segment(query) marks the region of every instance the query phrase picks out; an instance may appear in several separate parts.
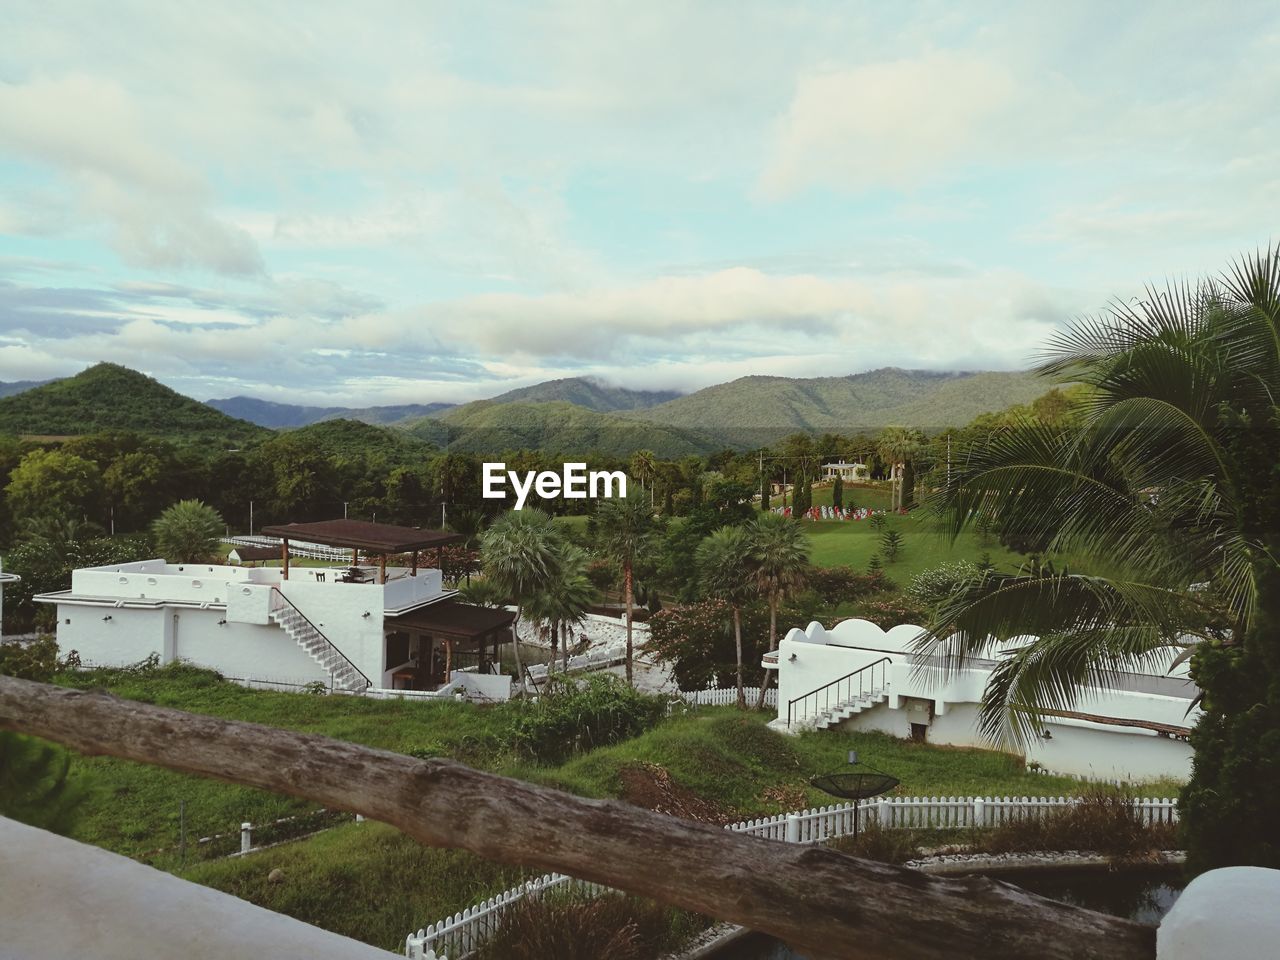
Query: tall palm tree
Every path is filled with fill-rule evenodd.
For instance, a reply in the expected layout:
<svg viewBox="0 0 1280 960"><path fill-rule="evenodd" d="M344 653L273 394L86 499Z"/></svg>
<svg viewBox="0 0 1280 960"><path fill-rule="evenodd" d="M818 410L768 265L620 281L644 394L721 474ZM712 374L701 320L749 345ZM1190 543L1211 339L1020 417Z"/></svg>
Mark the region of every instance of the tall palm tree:
<svg viewBox="0 0 1280 960"><path fill-rule="evenodd" d="M756 593L752 579L752 537L744 527L725 526L708 535L699 546L695 556L703 591L709 596L724 600L731 605L736 649L736 670L737 704L740 709L745 709L743 649L741 622L741 607Z"/></svg>
<svg viewBox="0 0 1280 960"><path fill-rule="evenodd" d="M653 508L655 499L654 486L653 482L657 474L658 464L656 455L652 450L642 449L634 452L630 460L630 472L641 484L643 488L648 490L651 510Z"/></svg>
<svg viewBox="0 0 1280 960"><path fill-rule="evenodd" d="M533 507L517 511L510 511L500 517L481 535L480 542L486 578L505 593L517 606L517 626L530 604L535 602L560 578L565 543L562 531L547 514ZM518 677L523 680L523 667L519 648L520 640L518 627L514 629L514 655Z"/></svg>
<svg viewBox="0 0 1280 960"><path fill-rule="evenodd" d="M555 655L560 654L564 671L568 669L568 638L571 627L584 623L587 612L596 598L596 590L586 574L590 559L583 549L570 543L561 545L557 565L557 575L529 602L528 611L531 618L548 624L552 640L552 660L548 670L554 668Z"/></svg>
<svg viewBox="0 0 1280 960"><path fill-rule="evenodd" d="M809 567L809 543L801 524L777 514L762 513L755 516L748 526L748 534L751 540L750 567L754 586L766 596L770 613L769 650L777 649L777 611L782 598L790 591L803 585L805 574ZM771 671L765 671L756 708L762 709Z"/></svg>
<svg viewBox="0 0 1280 960"><path fill-rule="evenodd" d="M1165 668L1180 648L1189 653L1204 712L1193 733L1194 771L1179 808L1193 862L1200 867L1237 863L1280 864L1280 589L1280 248L1243 258L1217 280L1150 291L1137 303L1118 303L1102 318L1082 320L1053 339L1042 371L1065 382L1083 382L1090 390L1067 426L1030 418L1000 430L960 458L938 503L953 535L976 522L1071 555L1107 574L1083 574L1041 566L1016 575L976 577L942 605L920 645L957 665L995 642L1033 634L1040 637L1007 656L993 672L980 713L980 727L991 738L1025 743L1039 728L1040 711L1072 709L1085 685L1105 685L1127 668Z"/></svg>
<svg viewBox="0 0 1280 960"><path fill-rule="evenodd" d="M885 427L876 440L877 451L882 459L890 465L891 493L891 508L895 510L902 506L909 505L911 500L905 488L908 473L911 473L912 484L914 488L914 470L909 471L908 466L919 454L923 444L923 438L918 430L900 426Z"/></svg>
<svg viewBox="0 0 1280 960"><path fill-rule="evenodd" d="M626 654L625 667L626 679L629 684L633 682L633 650L634 568L638 556L651 545L658 529L658 524L651 507L632 491L627 497L601 500L596 516L596 526L601 552L615 561L622 567L626 616Z"/></svg>

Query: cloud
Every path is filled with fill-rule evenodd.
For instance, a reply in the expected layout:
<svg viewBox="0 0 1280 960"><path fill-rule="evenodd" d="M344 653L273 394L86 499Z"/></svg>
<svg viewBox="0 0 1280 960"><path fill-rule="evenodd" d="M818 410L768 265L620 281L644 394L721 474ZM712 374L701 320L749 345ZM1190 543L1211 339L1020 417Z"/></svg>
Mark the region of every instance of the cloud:
<svg viewBox="0 0 1280 960"><path fill-rule="evenodd" d="M162 269L200 267L223 274L257 274L264 270L260 254L250 235L210 213L210 191L202 176L162 147L153 122L119 83L80 74L70 74L56 79L36 78L23 83L0 83L0 140L13 152L56 169L72 189L82 218L108 224L112 246L127 263ZM11 212L9 222L32 233L56 228L56 223L34 223L28 211L24 224Z"/></svg>
<svg viewBox="0 0 1280 960"><path fill-rule="evenodd" d="M988 146L989 133L1007 119L1019 100L1019 83L1002 63L978 55L939 51L912 58L809 73L800 77L791 103L780 121L772 154L759 183L764 194L776 200L814 183L838 183L851 192L878 186L909 188L971 160Z"/></svg>

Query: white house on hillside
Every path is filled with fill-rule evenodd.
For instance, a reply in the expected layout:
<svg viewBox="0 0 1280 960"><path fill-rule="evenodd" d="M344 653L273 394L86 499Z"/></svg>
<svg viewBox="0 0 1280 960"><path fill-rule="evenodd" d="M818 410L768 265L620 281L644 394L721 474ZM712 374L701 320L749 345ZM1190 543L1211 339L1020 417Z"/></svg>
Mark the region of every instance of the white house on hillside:
<svg viewBox="0 0 1280 960"><path fill-rule="evenodd" d="M163 664L181 659L212 668L235 679L290 684L322 683L326 688L356 692L374 689L434 690L459 680L458 668L468 668L465 685L474 692L500 700L510 694L510 678L493 674L500 644L509 641L514 613L462 604L443 586L440 568L419 567L420 553L461 539L453 534L351 520L336 520L265 528L262 534L279 537L281 567L249 567L220 564L173 564L161 559L74 570L71 589L38 596L37 601L57 605L57 639L62 652L77 651L84 665L128 666L155 654ZM326 567L290 565L290 541L352 550L352 562ZM409 557L409 565L388 565L388 557Z"/></svg>
<svg viewBox="0 0 1280 960"><path fill-rule="evenodd" d="M923 628L904 624L886 632L867 620L853 619L827 629L815 621L805 629L791 629L776 651L765 655L763 666L778 670L778 717L770 725L788 732L816 728L881 731L903 738L960 746L990 746L980 738L976 723L979 705L996 660L970 660L962 671L948 673L936 659L914 655L912 644ZM1136 672L1124 675L1114 687L1087 689L1077 710L1046 716L1040 736L1025 756L1049 771L1092 778L1133 780L1189 776L1192 752L1187 739L1199 711L1189 709L1199 690L1184 674L1180 676L1160 676Z"/></svg>
<svg viewBox="0 0 1280 960"><path fill-rule="evenodd" d="M833 480L838 477L845 482L859 482L869 480L870 472L866 464L860 462L854 463L841 461L837 462L824 464L822 468L822 475L825 480Z"/></svg>

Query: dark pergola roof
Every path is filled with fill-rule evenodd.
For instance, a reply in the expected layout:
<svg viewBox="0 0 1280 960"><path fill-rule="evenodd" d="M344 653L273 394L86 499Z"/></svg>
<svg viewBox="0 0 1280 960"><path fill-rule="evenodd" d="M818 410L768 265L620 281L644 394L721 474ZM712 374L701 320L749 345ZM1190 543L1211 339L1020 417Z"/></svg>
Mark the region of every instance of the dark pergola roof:
<svg viewBox="0 0 1280 960"><path fill-rule="evenodd" d="M336 519L324 521L267 526L261 529L261 534L285 539L317 543L330 546L356 548L371 554L387 554L404 553L461 542L464 537L454 533L347 519Z"/></svg>
<svg viewBox="0 0 1280 960"><path fill-rule="evenodd" d="M384 620L385 629L407 630L466 639L477 639L501 629L507 629L515 619L516 612L470 605L452 599L428 605L403 615Z"/></svg>

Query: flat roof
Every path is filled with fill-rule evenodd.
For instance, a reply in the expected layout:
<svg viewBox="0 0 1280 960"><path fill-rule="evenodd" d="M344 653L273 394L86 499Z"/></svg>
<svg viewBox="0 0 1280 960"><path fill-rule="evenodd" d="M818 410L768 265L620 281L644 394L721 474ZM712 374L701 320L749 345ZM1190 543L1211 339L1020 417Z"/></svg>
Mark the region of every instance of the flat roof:
<svg viewBox="0 0 1280 960"><path fill-rule="evenodd" d="M508 628L517 616L514 611L476 606L450 599L445 601L434 603L397 617L387 618L384 622L384 629L409 630L472 639L484 636L499 629Z"/></svg>
<svg viewBox="0 0 1280 960"><path fill-rule="evenodd" d="M234 556L243 562L264 561L277 560L281 558L281 549L268 546L236 546L229 552L228 556Z"/></svg>
<svg viewBox="0 0 1280 960"><path fill-rule="evenodd" d="M403 553L460 542L464 539L460 534L349 519L336 519L324 521L267 526L258 531L263 535L322 544L328 546L357 548L376 554Z"/></svg>

